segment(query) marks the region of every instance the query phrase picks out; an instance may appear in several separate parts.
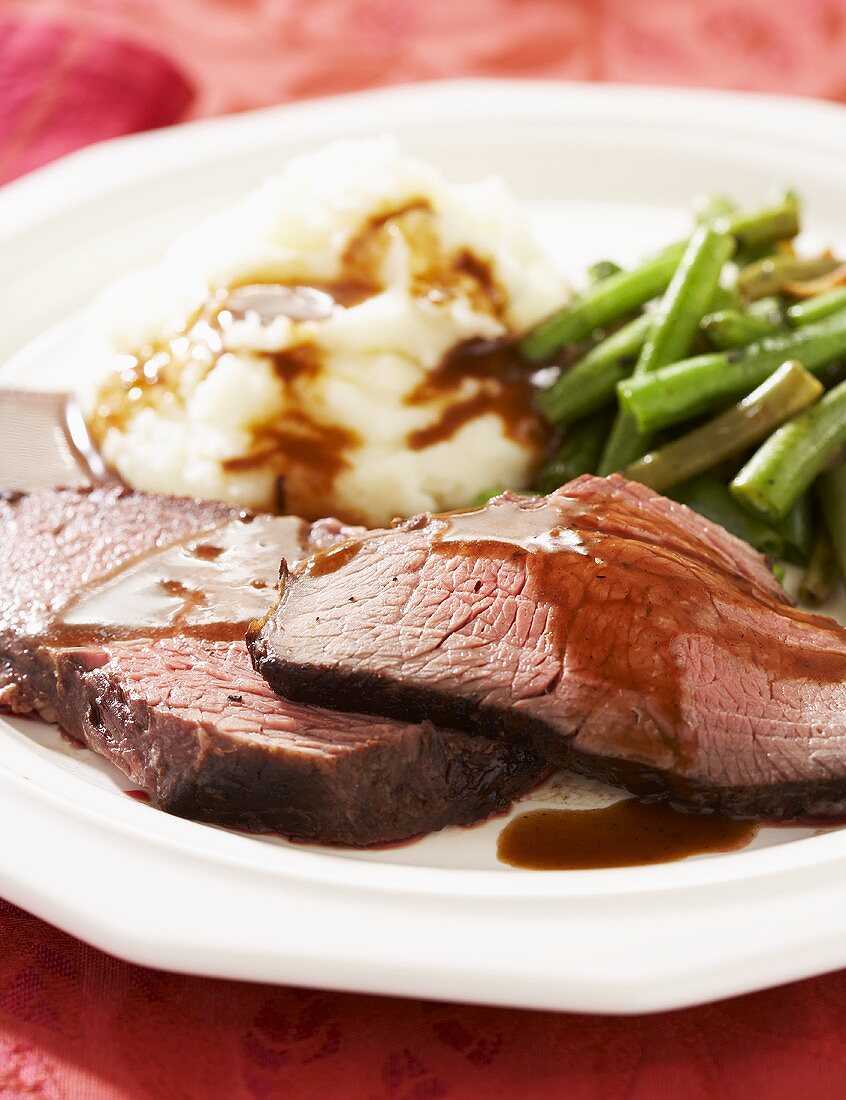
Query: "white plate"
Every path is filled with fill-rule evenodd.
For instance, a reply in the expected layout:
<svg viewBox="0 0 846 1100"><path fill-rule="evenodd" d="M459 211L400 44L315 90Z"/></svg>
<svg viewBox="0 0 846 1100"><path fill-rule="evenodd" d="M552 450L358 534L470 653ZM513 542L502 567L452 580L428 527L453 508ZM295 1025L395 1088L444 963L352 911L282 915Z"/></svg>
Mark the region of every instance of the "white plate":
<svg viewBox="0 0 846 1100"><path fill-rule="evenodd" d="M494 846L501 819L471 830L448 830L412 845L373 853L340 852L253 838L172 818L124 796L122 777L85 750L74 750L40 722L0 721L0 891L11 900L107 951L148 965L211 975L347 989L573 1010L633 1012L685 1005L805 976L846 964L846 831L764 830L746 851L652 867L582 872L532 873L497 865ZM0 377L5 383L67 387L80 377L87 359L76 312L109 278L156 257L184 224L231 199L279 166L287 155L339 136L393 131L406 146L462 180L497 171L526 202L544 240L568 272L605 255L625 260L683 232L691 194L717 188L753 204L776 182L793 181L807 199L814 236L846 242L846 112L814 102L712 93L516 82L474 82L389 90L254 113L117 141L76 154L0 192Z"/></svg>

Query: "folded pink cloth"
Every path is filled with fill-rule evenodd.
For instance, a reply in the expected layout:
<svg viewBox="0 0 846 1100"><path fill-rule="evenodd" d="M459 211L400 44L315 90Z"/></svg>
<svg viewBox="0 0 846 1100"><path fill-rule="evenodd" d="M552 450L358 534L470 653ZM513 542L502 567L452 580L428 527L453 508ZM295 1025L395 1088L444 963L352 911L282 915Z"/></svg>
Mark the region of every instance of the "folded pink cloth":
<svg viewBox="0 0 846 1100"><path fill-rule="evenodd" d="M184 116L194 91L175 63L159 52L124 38L96 34L55 22L0 20L0 183L91 142L172 123Z"/></svg>

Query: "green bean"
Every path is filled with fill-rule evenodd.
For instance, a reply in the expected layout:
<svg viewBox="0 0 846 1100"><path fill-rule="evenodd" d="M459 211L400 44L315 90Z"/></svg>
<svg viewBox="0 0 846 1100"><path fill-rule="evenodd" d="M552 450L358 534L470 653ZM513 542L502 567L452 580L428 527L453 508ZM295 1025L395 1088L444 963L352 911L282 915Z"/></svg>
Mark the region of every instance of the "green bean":
<svg viewBox="0 0 846 1100"><path fill-rule="evenodd" d="M737 307L718 310L708 314L704 317L700 327L714 346L720 350L726 350L747 345L759 339L775 334L784 329L785 321L784 311L780 299L773 297L766 297L750 303L744 308Z"/></svg>
<svg viewBox="0 0 846 1100"><path fill-rule="evenodd" d="M650 446L652 437L640 433L636 423L630 415L623 410L619 410L607 439L597 471L600 476L606 476L623 470Z"/></svg>
<svg viewBox="0 0 846 1100"><path fill-rule="evenodd" d="M774 429L817 399L823 391L822 385L797 362L789 362L782 365L762 384L740 402L713 419L629 465L624 472L627 477L661 491L712 468L715 464L739 453L768 436Z"/></svg>
<svg viewBox="0 0 846 1100"><path fill-rule="evenodd" d="M746 263L770 252L774 241L779 238L772 235L785 232L789 236L796 235L790 232L794 224L793 214L797 200L793 196L793 205L783 206L781 198L775 205L751 214L741 213L733 201L722 195L706 195L694 197L693 207L695 219L698 225L714 225L723 220L720 224L737 230L738 262Z"/></svg>
<svg viewBox="0 0 846 1100"><path fill-rule="evenodd" d="M767 296L747 303L744 308L744 312L757 320L767 322L775 328L783 327L786 321L783 300L777 296Z"/></svg>
<svg viewBox="0 0 846 1100"><path fill-rule="evenodd" d="M597 471L600 476L606 476L624 469L641 454L649 448L651 437L640 433L636 423L630 415L620 409L608 436Z"/></svg>
<svg viewBox="0 0 846 1100"><path fill-rule="evenodd" d="M755 263L771 258L775 255L788 255L788 251L780 247L785 243L791 242L771 241L740 248L735 255L735 263L738 269L741 270Z"/></svg>
<svg viewBox="0 0 846 1100"><path fill-rule="evenodd" d="M786 284L799 280L813 279L829 273L839 266L839 261L832 257L801 258L788 255L766 257L743 268L739 273L737 279L737 287L746 299L755 299L780 293Z"/></svg>
<svg viewBox="0 0 846 1100"><path fill-rule="evenodd" d="M664 292L686 248L687 242L677 242L631 271L621 271L596 283L525 336L518 347L525 360L536 363L549 359L562 346L581 342L597 329L604 328L644 305L648 301ZM724 214L716 219L713 226L718 234L734 236L739 248L771 242L794 236L798 229L798 201L789 193L784 200L757 212Z"/></svg>
<svg viewBox="0 0 846 1100"><path fill-rule="evenodd" d="M830 596L838 576L838 563L831 537L825 523L819 523L807 565L799 586L798 594L801 601L811 606L818 607L826 603Z"/></svg>
<svg viewBox="0 0 846 1100"><path fill-rule="evenodd" d="M740 296L738 292L734 286L728 287L718 285L715 289L713 296L708 306L707 312L715 312L727 309L738 309L742 308L742 304Z"/></svg>
<svg viewBox="0 0 846 1100"><path fill-rule="evenodd" d="M570 428L564 441L548 464L537 477L534 488L538 493L546 494L582 474L595 472L612 418L610 410L604 410L587 418Z"/></svg>
<svg viewBox="0 0 846 1100"><path fill-rule="evenodd" d="M731 490L736 499L767 519L781 519L846 443L846 381L824 394L819 402L783 425L757 450L731 483Z"/></svg>
<svg viewBox="0 0 846 1100"><path fill-rule="evenodd" d="M626 316L666 289L685 250L685 241L670 246L632 271L623 271L608 277L588 289L525 336L518 346L521 354L526 360L536 363L549 359L561 347L582 341L597 329L605 327Z"/></svg>
<svg viewBox="0 0 846 1100"><path fill-rule="evenodd" d="M821 476L817 484L823 515L837 558L841 577L846 583L846 462L839 461Z"/></svg>
<svg viewBox="0 0 846 1100"><path fill-rule="evenodd" d="M619 383L617 389L621 406L633 415L641 432L648 433L681 422L737 399L761 383L787 359L798 359L814 374L846 354L846 311L819 323L807 325L787 334L766 338L744 348L698 356L660 369L649 375L630 378Z"/></svg>
<svg viewBox="0 0 846 1100"><path fill-rule="evenodd" d="M634 371L635 375L644 375L689 353L702 316L707 310L718 285L722 268L734 251L734 239L703 225L693 235L661 302L655 313ZM649 439L625 413L620 413L615 423L605 447L598 471L605 476L623 468L649 448Z"/></svg>
<svg viewBox="0 0 846 1100"><path fill-rule="evenodd" d="M794 191L787 189L772 198L770 205L758 213L759 220L763 216L769 232L765 234L751 234L758 239L749 239L739 242L735 259L739 267L765 257L773 252L773 246L791 240L799 231L800 202L798 196ZM783 232L783 236L778 235Z"/></svg>
<svg viewBox="0 0 846 1100"><path fill-rule="evenodd" d="M685 504L704 517L720 525L761 552L777 558L783 555L784 541L781 535L769 525L747 512L735 502L723 480L709 475L701 475L671 489L668 495L673 499Z"/></svg>
<svg viewBox="0 0 846 1100"><path fill-rule="evenodd" d="M702 320L700 327L715 348L725 350L746 345L764 337L778 332L781 327L738 310L727 309L706 315Z"/></svg>
<svg viewBox="0 0 846 1100"><path fill-rule="evenodd" d="M703 226L694 234L676 270L659 307L653 315L653 322L643 347L635 370L637 374L647 373L683 357L689 350L701 319L712 301L724 264L730 259L735 247L733 238Z"/></svg>
<svg viewBox="0 0 846 1100"><path fill-rule="evenodd" d="M692 199L692 207L695 219L697 225L710 225L718 218L737 214L738 209L736 204L726 196L719 194L699 193Z"/></svg>
<svg viewBox="0 0 846 1100"><path fill-rule="evenodd" d="M571 368L565 371L545 390L538 395L537 404L544 415L552 424L567 424L597 410L613 400L617 382L627 377L633 370L651 322L649 316L644 314L631 321L599 343Z"/></svg>
<svg viewBox="0 0 846 1100"><path fill-rule="evenodd" d="M828 317L846 308L846 287L839 287L821 294L795 303L787 309L786 314L788 323L793 326L801 326L809 323L813 323Z"/></svg>
<svg viewBox="0 0 846 1100"><path fill-rule="evenodd" d="M538 395L537 405L550 423L562 425L572 423L612 402L615 397L615 384L632 373L652 320L648 314L642 314L594 346L587 354L572 367L562 372L552 384ZM726 300L718 294L724 289L719 287L710 305Z"/></svg>
<svg viewBox="0 0 846 1100"><path fill-rule="evenodd" d="M800 230L799 205L797 198L792 192L788 192L782 200L764 209L744 214L727 214L717 219L714 223L715 230L733 235L736 241L738 250L795 237Z"/></svg>
<svg viewBox="0 0 846 1100"><path fill-rule="evenodd" d="M812 549L816 527L811 493L807 493L800 497L794 504L784 519L774 525L784 539L783 559L793 564L802 565L807 563Z"/></svg>
<svg viewBox="0 0 846 1100"><path fill-rule="evenodd" d="M593 264L588 268L587 273L589 281L592 285L600 282L612 275L618 274L622 271L621 267L613 261L607 260L601 260Z"/></svg>

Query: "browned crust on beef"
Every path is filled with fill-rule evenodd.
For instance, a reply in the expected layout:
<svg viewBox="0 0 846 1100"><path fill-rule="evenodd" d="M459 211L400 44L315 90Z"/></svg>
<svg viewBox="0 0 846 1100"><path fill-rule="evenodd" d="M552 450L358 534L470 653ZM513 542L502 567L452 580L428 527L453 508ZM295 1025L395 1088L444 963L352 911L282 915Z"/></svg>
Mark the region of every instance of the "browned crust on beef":
<svg viewBox="0 0 846 1100"><path fill-rule="evenodd" d="M830 619L793 609L759 556L720 529L643 488L618 479L584 478L559 491L566 499L588 499L596 509L584 518L584 531L601 534L583 554L563 557L554 582L573 598L554 626L555 599L533 580L524 555L498 542L495 516L484 535L497 552L462 544L452 553L439 540L439 517L424 517L360 541L355 553L330 570L301 567L284 576L280 603L247 635L254 665L275 691L300 702L435 723L529 745L551 762L681 806L773 819L829 819L846 813L846 731L842 699L846 683L846 632ZM512 512L546 509L546 523L567 527L567 513L554 513L555 494L548 503L499 498ZM626 505L609 515L599 507L611 498ZM608 654L622 654L612 677L606 672Z"/></svg>
<svg viewBox="0 0 846 1100"><path fill-rule="evenodd" d="M328 844L365 845L392 842L449 825L470 824L500 810L540 779L549 767L528 749L403 720L383 737L367 736L346 750L316 756L294 735L282 752L242 734L222 733L212 721L192 721L137 692L130 697L117 676L79 660L80 650L53 649L43 627L49 617L80 585L130 562L138 553L198 534L236 517L238 511L224 504L152 496L118 487L0 493L0 709L59 722L69 733L111 762L149 793L155 805L180 816L255 831L269 831ZM330 545L350 532L336 521L326 520L314 526L308 539L318 545ZM322 715L327 742L350 727L346 715ZM204 642L195 639L196 651L200 656ZM102 531L118 543L103 543Z"/></svg>
<svg viewBox="0 0 846 1100"><path fill-rule="evenodd" d="M667 801L682 810L721 813L774 821L841 820L846 813L846 780L788 782L767 786L713 787L642 765L609 757L593 756L576 750L568 743L579 734L577 728L568 739L536 719L512 711L477 705L468 700L438 692L422 690L389 678L366 674L348 674L336 669L305 665L283 666L264 659L263 640L254 634L252 653L256 668L279 695L311 706L360 707L366 698L369 711L393 718L403 715L410 722L432 721L440 727L460 728L499 741L529 745L545 759L558 766L628 790L648 800Z"/></svg>
<svg viewBox="0 0 846 1100"><path fill-rule="evenodd" d="M69 733L112 761L149 793L154 804L175 815L258 832L274 832L325 844L363 846L393 842L450 825L468 825L506 808L512 799L540 780L550 768L521 745L506 746L459 731L439 729L428 723L404 724L401 742L374 739L355 750L316 763L307 753L270 750L264 745L234 742L211 724L191 722L129 696L104 668L90 670L69 651L59 659L61 722Z"/></svg>

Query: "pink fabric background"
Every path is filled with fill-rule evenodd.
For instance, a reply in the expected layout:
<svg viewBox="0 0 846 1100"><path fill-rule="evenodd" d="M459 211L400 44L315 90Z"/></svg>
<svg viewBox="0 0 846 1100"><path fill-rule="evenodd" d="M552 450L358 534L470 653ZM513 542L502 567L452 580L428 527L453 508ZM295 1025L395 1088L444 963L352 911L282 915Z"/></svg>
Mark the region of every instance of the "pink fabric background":
<svg viewBox="0 0 846 1100"><path fill-rule="evenodd" d="M840 1100L846 1079L846 985L839 974L706 1007L648 1017L608 1018L431 1003L180 977L117 962L0 901L0 1098L35 1097L51 1100L401 1100L712 1100Z"/></svg>
<svg viewBox="0 0 846 1100"><path fill-rule="evenodd" d="M846 98L846 4L839 0L463 0L88 0L0 0L0 11L28 16L72 18L75 25L102 34L106 29L147 42L178 61L198 91L192 114L207 114L402 81L466 75L517 75L716 86Z"/></svg>
<svg viewBox="0 0 846 1100"><path fill-rule="evenodd" d="M824 1098L846 1095L846 981L841 973L713 1006L643 1018L602 1018L405 1001L173 976L117 962L0 901L0 1100L31 1096L48 1100L237 1100L300 1097L382 1100L515 1100L560 1097L577 1100ZM359 0L0 0L0 181L94 140L206 114L401 81L463 75L517 75L730 87L846 98L846 0Z"/></svg>

